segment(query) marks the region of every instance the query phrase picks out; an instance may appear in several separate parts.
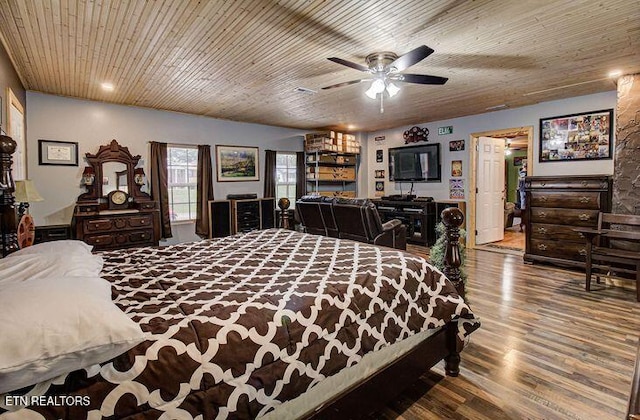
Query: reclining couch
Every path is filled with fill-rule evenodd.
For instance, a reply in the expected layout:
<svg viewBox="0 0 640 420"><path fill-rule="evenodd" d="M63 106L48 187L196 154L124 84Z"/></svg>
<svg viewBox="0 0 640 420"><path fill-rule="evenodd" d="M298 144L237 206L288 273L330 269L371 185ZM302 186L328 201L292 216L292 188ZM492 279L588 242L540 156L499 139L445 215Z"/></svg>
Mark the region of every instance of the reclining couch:
<svg viewBox="0 0 640 420"><path fill-rule="evenodd" d="M296 210L300 221L307 233L352 240L404 250L406 249L406 228L399 220L393 219L383 224L375 205L368 199L358 199L336 198L320 196L304 196L296 201Z"/></svg>

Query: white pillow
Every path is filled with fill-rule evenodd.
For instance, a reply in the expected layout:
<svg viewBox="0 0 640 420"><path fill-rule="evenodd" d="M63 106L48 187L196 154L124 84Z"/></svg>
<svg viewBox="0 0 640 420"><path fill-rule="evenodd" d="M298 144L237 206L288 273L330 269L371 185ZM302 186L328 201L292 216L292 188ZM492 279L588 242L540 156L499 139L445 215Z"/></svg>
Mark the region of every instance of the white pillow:
<svg viewBox="0 0 640 420"><path fill-rule="evenodd" d="M67 256L70 255L89 255L94 247L78 240L59 240L57 241L53 241L36 244L19 250L8 255L8 257L12 257L25 255L60 254Z"/></svg>
<svg viewBox="0 0 640 420"><path fill-rule="evenodd" d="M64 256L52 254L28 254L8 258L0 259L0 288L10 282L21 281L31 278L58 277L98 277L103 267L103 257L91 254L80 256L76 255Z"/></svg>
<svg viewBox="0 0 640 420"><path fill-rule="evenodd" d="M95 277L62 277L33 279L7 284L0 293L0 323L2 330L0 337L0 394L38 383L94 364L106 362L128 350L144 340L146 336L139 327L111 301L111 286L106 280Z"/></svg>

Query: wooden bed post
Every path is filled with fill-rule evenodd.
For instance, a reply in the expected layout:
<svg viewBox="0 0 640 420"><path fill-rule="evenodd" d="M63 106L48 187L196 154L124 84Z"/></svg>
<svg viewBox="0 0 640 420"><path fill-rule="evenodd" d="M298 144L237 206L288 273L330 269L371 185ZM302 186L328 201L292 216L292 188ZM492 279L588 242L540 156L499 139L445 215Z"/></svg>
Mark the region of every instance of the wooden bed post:
<svg viewBox="0 0 640 420"><path fill-rule="evenodd" d="M460 273L461 258L459 246L460 231L460 227L464 221L464 216L460 209L453 207L443 210L441 215L445 228L445 243L444 266L443 272L453 284L461 297L465 299L465 286ZM449 354L445 358L445 373L449 376L459 376L460 353L462 349L462 344L457 336L458 330L458 326L457 322L449 322L446 327L446 343Z"/></svg>
<svg viewBox="0 0 640 420"><path fill-rule="evenodd" d="M465 285L461 278L460 266L461 264L461 258L459 246L460 231L460 227L464 221L464 215L460 209L454 207L450 207L442 211L441 218L446 228L445 231L446 242L445 240L444 268L443 272L456 288L460 296L465 299Z"/></svg>
<svg viewBox="0 0 640 420"><path fill-rule="evenodd" d="M15 151L17 144L10 136L0 135L0 231L2 251L2 257L18 250L16 215L14 204L14 194L15 186L11 172L12 160L12 155Z"/></svg>

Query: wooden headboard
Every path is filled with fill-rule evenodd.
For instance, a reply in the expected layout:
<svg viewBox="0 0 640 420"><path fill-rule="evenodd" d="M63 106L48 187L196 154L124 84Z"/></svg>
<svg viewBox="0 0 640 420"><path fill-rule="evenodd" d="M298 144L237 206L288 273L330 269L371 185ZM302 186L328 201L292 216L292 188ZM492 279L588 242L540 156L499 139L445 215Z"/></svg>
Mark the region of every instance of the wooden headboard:
<svg viewBox="0 0 640 420"><path fill-rule="evenodd" d="M0 135L0 238L1 254L3 257L19 249L17 238L17 229L14 193L15 187L11 171L12 163L12 155L15 151L17 144L10 136Z"/></svg>

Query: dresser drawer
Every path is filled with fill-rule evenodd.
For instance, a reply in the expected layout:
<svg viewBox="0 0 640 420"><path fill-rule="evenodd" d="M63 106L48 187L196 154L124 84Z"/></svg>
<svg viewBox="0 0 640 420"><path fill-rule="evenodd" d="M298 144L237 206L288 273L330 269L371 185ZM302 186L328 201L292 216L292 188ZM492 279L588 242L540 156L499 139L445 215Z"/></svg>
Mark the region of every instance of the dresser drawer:
<svg viewBox="0 0 640 420"><path fill-rule="evenodd" d="M561 258L576 261L584 262L586 255L586 242L581 243L577 243L561 241L536 239L530 239L530 253L553 258Z"/></svg>
<svg viewBox="0 0 640 420"><path fill-rule="evenodd" d="M108 232L114 228L114 224L112 219L95 219L93 220L86 220L82 223L84 223L84 231L89 233L90 232Z"/></svg>
<svg viewBox="0 0 640 420"><path fill-rule="evenodd" d="M153 229L145 229L145 230L114 232L107 234L101 234L87 235L84 237L84 241L89 244L94 246L97 250L115 248L113 247L122 248L130 246L146 244L153 245Z"/></svg>
<svg viewBox="0 0 640 420"><path fill-rule="evenodd" d="M531 207L531 213L530 222L533 223L554 224L567 225L575 227L591 227L596 226L599 211L597 210L567 209L561 208Z"/></svg>
<svg viewBox="0 0 640 420"><path fill-rule="evenodd" d="M595 178L587 179L581 178L575 179L565 178L567 179L560 178L551 180L549 179L536 179L534 178L530 180L530 188L559 189L587 189L606 190L609 184L607 178Z"/></svg>
<svg viewBox="0 0 640 420"><path fill-rule="evenodd" d="M562 225L548 224L532 223L530 226L530 236L532 239L555 240L559 240L580 243L586 243L584 235L582 233L576 232L572 226Z"/></svg>
<svg viewBox="0 0 640 420"><path fill-rule="evenodd" d="M150 215L144 215L140 216L132 216L128 218L128 226L132 228L136 228L152 226L153 220L152 216Z"/></svg>
<svg viewBox="0 0 640 420"><path fill-rule="evenodd" d="M128 242L134 244L138 244L144 242L150 242L153 238L153 230L139 230L141 231L136 231L128 233Z"/></svg>
<svg viewBox="0 0 640 420"><path fill-rule="evenodd" d="M601 194L596 191L575 192L540 190L540 191L530 191L530 202L532 207L568 208L579 209L589 209L596 210L600 208L601 204Z"/></svg>
<svg viewBox="0 0 640 420"><path fill-rule="evenodd" d="M86 235L83 239L87 244L95 246L96 250L113 245L115 243L113 234L103 234L101 235Z"/></svg>

